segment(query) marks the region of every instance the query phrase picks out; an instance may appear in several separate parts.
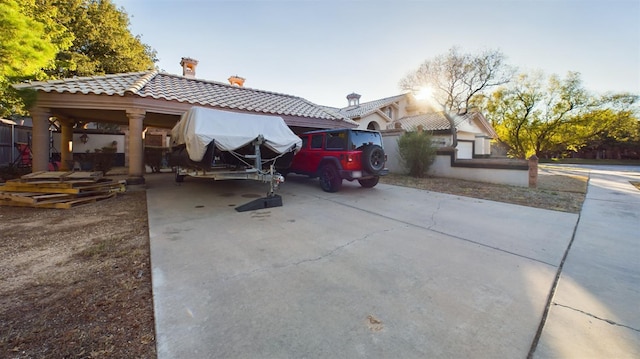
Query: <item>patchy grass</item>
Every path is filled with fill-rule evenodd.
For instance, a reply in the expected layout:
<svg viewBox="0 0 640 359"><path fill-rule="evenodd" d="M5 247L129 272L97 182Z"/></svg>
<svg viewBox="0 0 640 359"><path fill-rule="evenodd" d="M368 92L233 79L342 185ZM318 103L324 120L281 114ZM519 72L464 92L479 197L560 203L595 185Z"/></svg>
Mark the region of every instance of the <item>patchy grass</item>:
<svg viewBox="0 0 640 359"><path fill-rule="evenodd" d="M588 178L580 175L540 175L538 181L538 188L530 188L446 178L433 177L419 178L395 174L391 174L381 178L381 183L416 188L430 191L515 204L572 213L579 213L585 198Z"/></svg>

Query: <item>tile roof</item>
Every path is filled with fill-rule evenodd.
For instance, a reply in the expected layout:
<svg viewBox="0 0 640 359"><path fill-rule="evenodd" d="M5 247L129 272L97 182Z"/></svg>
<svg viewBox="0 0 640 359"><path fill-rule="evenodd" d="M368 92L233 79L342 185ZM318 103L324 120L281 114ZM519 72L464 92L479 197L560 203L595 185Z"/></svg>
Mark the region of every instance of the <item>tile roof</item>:
<svg viewBox="0 0 640 359"><path fill-rule="evenodd" d="M388 125L387 129L395 129L396 123L400 123L402 129L409 131L414 130L420 125L422 125L425 131L433 131L450 130L450 121L445 117L443 112L431 112L422 114L404 117L394 121ZM454 124L456 127L461 123L473 116L473 113L468 113L463 115L454 115Z"/></svg>
<svg viewBox="0 0 640 359"><path fill-rule="evenodd" d="M278 115L302 117L345 122L354 125L358 124L338 112L315 104L305 99L295 96L242 87L233 86L223 83L192 78L155 71L72 78L40 82L25 83L14 85L15 88L29 88L39 91L64 93L101 94L113 96L133 95L148 98L160 99L200 105Z"/></svg>
<svg viewBox="0 0 640 359"><path fill-rule="evenodd" d="M407 95L405 94L390 97L368 102L359 104L355 106L351 106L339 109L339 113L351 119L355 118L359 118L370 114L375 112L381 108L385 106L389 105L401 99Z"/></svg>

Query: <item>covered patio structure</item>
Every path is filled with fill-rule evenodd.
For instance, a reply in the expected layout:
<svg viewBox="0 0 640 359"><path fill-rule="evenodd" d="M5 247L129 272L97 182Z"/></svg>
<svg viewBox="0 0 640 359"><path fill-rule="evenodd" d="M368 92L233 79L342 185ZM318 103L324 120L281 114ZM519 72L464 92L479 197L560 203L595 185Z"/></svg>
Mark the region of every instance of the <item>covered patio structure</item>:
<svg viewBox="0 0 640 359"><path fill-rule="evenodd" d="M74 155L67 144L72 142L74 124L80 121L85 122L109 123L127 126L125 148L129 184L144 184L145 165L143 133L147 127L171 129L183 113L193 106L200 106L230 111L280 116L294 132L299 133L305 130L352 127L357 127L357 123L337 113L295 96L247 88L241 86L197 79L192 76L171 74L155 71L127 73L17 84L13 86L17 89L36 92L36 101L29 111L33 121L32 150L33 156L32 171L47 171L49 159L49 120L54 117L61 125L61 169L69 171Z"/></svg>

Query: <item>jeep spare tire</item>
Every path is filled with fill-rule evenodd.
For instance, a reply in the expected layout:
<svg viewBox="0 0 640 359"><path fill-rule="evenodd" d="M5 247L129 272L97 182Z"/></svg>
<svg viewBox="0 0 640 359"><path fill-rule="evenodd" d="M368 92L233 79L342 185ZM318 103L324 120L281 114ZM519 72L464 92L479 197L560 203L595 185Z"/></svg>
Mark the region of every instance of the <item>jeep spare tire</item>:
<svg viewBox="0 0 640 359"><path fill-rule="evenodd" d="M377 173L384 168L385 159L385 155L384 151L381 146L377 145L372 145L364 147L362 154L362 165L365 170L371 173Z"/></svg>

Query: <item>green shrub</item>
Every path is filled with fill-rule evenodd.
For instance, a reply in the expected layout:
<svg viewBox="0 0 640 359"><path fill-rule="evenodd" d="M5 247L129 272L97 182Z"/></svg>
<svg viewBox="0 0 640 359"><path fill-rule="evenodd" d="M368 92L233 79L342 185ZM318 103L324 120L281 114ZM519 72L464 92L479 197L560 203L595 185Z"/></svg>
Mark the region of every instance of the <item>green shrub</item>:
<svg viewBox="0 0 640 359"><path fill-rule="evenodd" d="M407 131L397 140L401 163L412 177L424 177L431 164L433 163L436 157L436 149L433 144L431 134L423 131Z"/></svg>

